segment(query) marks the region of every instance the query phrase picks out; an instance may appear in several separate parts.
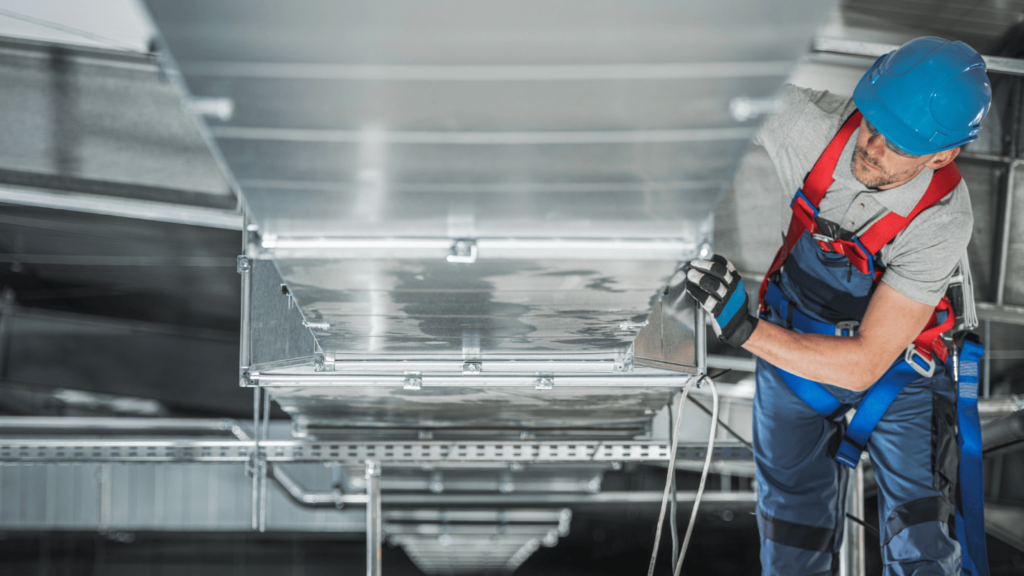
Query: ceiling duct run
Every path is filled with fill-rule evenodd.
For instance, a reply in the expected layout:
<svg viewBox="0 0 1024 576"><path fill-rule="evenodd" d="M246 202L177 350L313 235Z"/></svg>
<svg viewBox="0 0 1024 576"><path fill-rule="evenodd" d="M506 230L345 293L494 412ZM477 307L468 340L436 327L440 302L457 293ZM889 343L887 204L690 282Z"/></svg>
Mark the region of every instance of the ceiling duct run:
<svg viewBox="0 0 1024 576"><path fill-rule="evenodd" d="M648 317L680 263L709 248L713 212L758 124L830 6L813 0L674 3L652 1L582 2L375 2L210 3L146 0L162 38L162 67L192 105L209 144L245 204L247 232L239 269L243 276L242 384L263 387L292 418L296 435L320 438L396 437L443 438L635 437L648 432L652 416L684 382L685 373L633 365L633 341L645 325L660 327L644 351L672 349L671 368L693 373L697 365L693 313L674 320L670 345L659 344L661 319ZM445 560L419 544L436 537L418 533L394 537L426 570ZM465 558L478 572L496 558ZM533 551L520 542L515 559Z"/></svg>

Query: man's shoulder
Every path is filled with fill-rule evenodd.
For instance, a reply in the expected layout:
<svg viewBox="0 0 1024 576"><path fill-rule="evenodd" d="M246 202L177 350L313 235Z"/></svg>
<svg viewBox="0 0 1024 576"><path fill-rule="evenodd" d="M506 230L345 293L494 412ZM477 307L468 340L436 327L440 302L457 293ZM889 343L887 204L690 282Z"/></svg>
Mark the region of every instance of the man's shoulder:
<svg viewBox="0 0 1024 576"><path fill-rule="evenodd" d="M838 95L825 91L820 91L787 84L780 93L780 104L778 112L766 121L757 138L758 143L768 148L789 145L812 152L820 152L855 108L852 98Z"/></svg>
<svg viewBox="0 0 1024 576"><path fill-rule="evenodd" d="M907 229L912 235L923 229L930 229L936 240L947 235L951 241L966 235L968 239L973 228L973 212L966 182L962 179L950 193L930 207L919 214L908 224Z"/></svg>
<svg viewBox="0 0 1024 576"><path fill-rule="evenodd" d="M783 87L782 95L784 105L789 104L807 109L809 106L811 111L826 117L834 116L843 118L852 112L852 98L835 94L825 90L817 90L788 84Z"/></svg>

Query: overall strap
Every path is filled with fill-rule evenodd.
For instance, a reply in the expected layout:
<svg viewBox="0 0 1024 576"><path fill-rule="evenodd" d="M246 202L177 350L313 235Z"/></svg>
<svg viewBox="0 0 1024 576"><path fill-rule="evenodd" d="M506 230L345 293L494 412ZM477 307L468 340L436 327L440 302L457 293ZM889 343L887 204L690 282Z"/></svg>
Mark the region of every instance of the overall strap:
<svg viewBox="0 0 1024 576"><path fill-rule="evenodd" d="M817 227L814 222L821 201L828 189L834 181L833 175L839 159L849 139L861 123L862 114L856 110L845 122L818 159L805 180L803 190L798 192L791 205L793 212L783 245L779 249L767 273L762 281L759 293L759 300L762 306L769 279L784 263L805 230L813 230Z"/></svg>

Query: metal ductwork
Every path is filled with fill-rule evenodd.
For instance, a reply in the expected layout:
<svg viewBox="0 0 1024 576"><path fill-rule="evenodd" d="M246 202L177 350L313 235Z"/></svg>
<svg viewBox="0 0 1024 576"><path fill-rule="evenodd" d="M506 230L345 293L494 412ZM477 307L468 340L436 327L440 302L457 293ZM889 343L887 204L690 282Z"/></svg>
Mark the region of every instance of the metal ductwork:
<svg viewBox="0 0 1024 576"><path fill-rule="evenodd" d="M425 6L409 2L368 5L352 2L186 4L153 0L146 3L162 36L164 68L193 106L215 155L245 202L248 235L240 272L251 277L250 322L243 335L243 364L251 383L273 388L272 395L301 427L496 428L522 430L616 429L633 436L682 381L651 378L665 372L633 367L631 344L680 261L694 256L711 241L711 217L762 114L772 109L772 98L805 48L826 8L815 2L760 3L743 0L692 5L624 2L604 5L447 2ZM691 317L680 324L689 335L679 367L696 371ZM271 332L279 339L268 349L260 342ZM269 310L287 304L293 313Z"/></svg>
<svg viewBox="0 0 1024 576"><path fill-rule="evenodd" d="M627 439L650 437L652 417L706 360L690 304L673 318L662 318L660 302L680 263L710 249L713 214L762 115L774 109L774 96L808 46L829 5L809 0L765 3L746 0L691 4L655 2L570 3L449 1L440 3L388 2L207 3L146 0L160 37L162 67L182 93L245 208L244 253L239 258L243 294L240 383L257 389L256 414L261 414L260 389L292 417L294 435L312 439L529 440L542 438ZM459 534L389 533L426 572L512 570L542 544L554 544L560 531L547 528L537 534L503 537L496 555L467 554L490 540ZM549 489L570 472L557 466L541 470ZM639 361L633 342L646 328Z"/></svg>

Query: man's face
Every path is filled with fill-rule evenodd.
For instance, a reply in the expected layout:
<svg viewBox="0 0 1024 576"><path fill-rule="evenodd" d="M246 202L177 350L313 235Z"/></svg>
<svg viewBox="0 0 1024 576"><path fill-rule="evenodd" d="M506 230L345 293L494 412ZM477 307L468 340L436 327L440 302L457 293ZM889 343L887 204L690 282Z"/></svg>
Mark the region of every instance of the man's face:
<svg viewBox="0 0 1024 576"><path fill-rule="evenodd" d="M855 150L851 163L851 169L855 178L869 189L881 190L891 188L909 181L919 174L937 155L933 154L912 158L908 158L897 154L887 147L884 136L880 134L873 134L867 125L867 119L862 119Z"/></svg>

